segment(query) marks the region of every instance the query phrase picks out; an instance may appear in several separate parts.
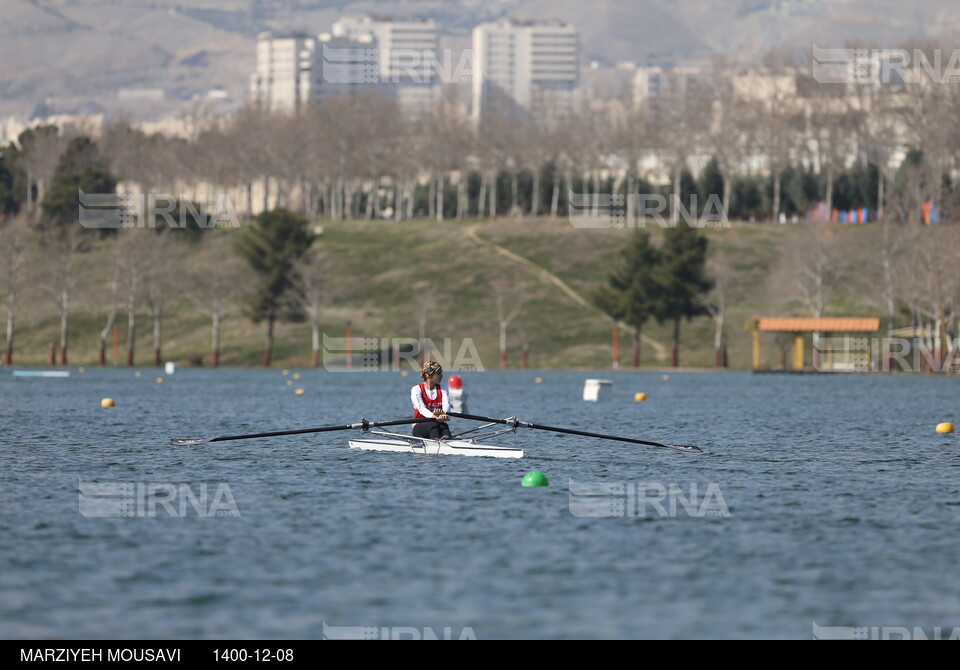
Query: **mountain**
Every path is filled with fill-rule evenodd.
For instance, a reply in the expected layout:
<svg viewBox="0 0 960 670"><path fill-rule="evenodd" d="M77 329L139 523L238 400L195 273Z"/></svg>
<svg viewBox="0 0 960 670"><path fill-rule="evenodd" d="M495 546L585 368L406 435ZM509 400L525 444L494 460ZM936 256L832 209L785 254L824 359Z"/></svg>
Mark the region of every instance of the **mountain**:
<svg viewBox="0 0 960 670"><path fill-rule="evenodd" d="M504 18L563 20L580 28L583 63L614 64L621 61L664 64L706 60L722 54L753 63L774 47L842 46L854 40L886 47L900 47L905 40L919 38L956 39L960 33L960 7L952 0L926 0L910 3L887 0L596 0L587 4L577 0L418 0L402 1L290 0L0 0L0 116L31 117L35 111L128 113L140 117L157 117L207 106L221 109L239 106L245 100L255 61L255 35L264 30L323 32L342 14L372 13L400 16L429 16L442 24L444 33L441 47L468 48L470 32L477 23Z"/></svg>

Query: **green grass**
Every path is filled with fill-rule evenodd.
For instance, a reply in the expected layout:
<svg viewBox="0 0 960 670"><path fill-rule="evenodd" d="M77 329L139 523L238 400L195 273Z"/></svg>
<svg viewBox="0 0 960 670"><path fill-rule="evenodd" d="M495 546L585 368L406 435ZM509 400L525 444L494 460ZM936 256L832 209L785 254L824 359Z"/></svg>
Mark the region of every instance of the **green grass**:
<svg viewBox="0 0 960 670"><path fill-rule="evenodd" d="M485 368L499 367L496 284L503 286L507 312L522 304L522 311L507 328L510 367L519 367L522 343L529 343L531 368L608 368L611 356L611 321L602 315L575 303L556 286L537 277L530 270L471 240L466 233L474 225L482 238L500 245L555 274L586 299L605 281L631 231L614 229L576 229L565 220L503 218L493 221L438 222L425 220L324 222L318 244L322 252L327 300L320 329L331 337L343 337L349 320L354 337L416 338L422 299L431 304L427 319L427 336L438 342L452 337L455 352L464 338L472 338ZM803 312L784 299L771 297L767 286L785 245L792 243L801 227L735 223L731 229L706 230L713 251L723 250L735 270L753 282L728 304L726 331L731 367L748 368L751 362L751 338L743 323L758 316ZM110 243L102 243L86 257L88 269L78 285L70 326L70 364L96 365L98 335L106 317L101 294L107 283L111 256ZM49 300L26 294L18 320L15 365L45 365L50 344L59 341L59 320ZM199 353L208 365L210 354L210 321L183 301L170 300L170 312L163 322L163 359L186 365L188 356ZM236 314L223 322L221 364L227 366L258 366L261 360L266 328ZM311 341L309 324L277 323L273 361L276 367L309 366ZM680 360L684 367L713 367L713 320L703 317L683 324ZM152 319L141 302L137 317L137 362L142 366L153 362ZM874 314L852 292L839 298L837 308L850 315ZM649 322L643 332L663 344L669 356L672 326ZM663 367L670 359L656 359L654 346L643 344L643 365ZM124 363L127 318L121 307L116 322L120 329L120 362ZM630 365L632 334L621 333L621 366ZM182 246L182 262L187 263L201 248L196 244ZM869 235L867 226L848 233ZM765 341L768 358L776 345ZM112 361L112 337L108 344L108 360Z"/></svg>

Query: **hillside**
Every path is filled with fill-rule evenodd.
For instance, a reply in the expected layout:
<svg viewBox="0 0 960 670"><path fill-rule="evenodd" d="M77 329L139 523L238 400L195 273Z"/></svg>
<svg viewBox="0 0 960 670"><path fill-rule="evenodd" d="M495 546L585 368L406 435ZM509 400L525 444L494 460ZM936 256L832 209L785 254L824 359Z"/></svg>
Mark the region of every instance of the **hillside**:
<svg viewBox="0 0 960 670"><path fill-rule="evenodd" d="M537 268L546 269L587 299L605 280L630 232L616 229L577 229L565 221L503 219L491 222L324 222L318 246L322 249L326 296L321 330L331 337L343 337L348 320L355 338L417 338L421 310L427 308L426 335L439 344L449 337L454 354L470 337L485 369L498 367L497 287L502 291L504 312L521 310L507 330L510 367L519 367L522 342L529 344L531 368L601 368L610 366L611 324L607 317L574 301L554 283L543 279ZM750 364L750 335L742 328L746 320L763 315L803 314L790 279L783 276L783 251L795 248L809 227L735 223L733 228L707 231L712 255L731 269L739 285L729 291L726 330L731 368L747 368ZM109 283L112 249L103 245L80 260L81 276L72 303L70 364L94 366L97 355L97 335L105 319L104 292ZM21 297L15 363L19 365L45 365L50 344L58 341L59 323L51 299L37 288L41 282L35 277ZM189 302L186 288L168 298L164 325L164 359L186 364L189 355L198 353L209 364L210 321ZM254 366L259 364L265 329L234 314L224 323L222 365ZM700 317L682 326L681 366L713 367L713 322L709 317ZM282 324L278 327L274 366L306 366L310 360L310 330L306 324ZM643 363L648 366L667 365L671 330L652 321L644 330ZM828 313L874 315L856 284L842 287ZM151 318L142 302L138 312L138 363L151 361ZM865 248L876 235L876 226L838 227L835 234ZM200 244L186 242L175 251L175 268L187 267L198 255ZM470 231L530 261L536 268L511 260L470 238ZM630 334L621 334L621 364L630 365ZM127 321L121 306L118 316L122 363ZM153 235L148 231L122 231L126 234ZM230 235L224 231L210 231L206 235Z"/></svg>

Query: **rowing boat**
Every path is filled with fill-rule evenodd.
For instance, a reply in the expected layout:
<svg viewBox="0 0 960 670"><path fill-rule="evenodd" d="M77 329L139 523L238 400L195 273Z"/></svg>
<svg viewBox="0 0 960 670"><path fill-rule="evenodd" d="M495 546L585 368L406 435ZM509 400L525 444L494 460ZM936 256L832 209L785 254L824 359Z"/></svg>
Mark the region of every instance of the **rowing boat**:
<svg viewBox="0 0 960 670"><path fill-rule="evenodd" d="M377 433L381 437L348 440L349 448L354 449L432 455L452 455L506 458L522 458L524 454L522 449L508 447L478 444L475 440L455 439L441 440L389 433Z"/></svg>
<svg viewBox="0 0 960 670"><path fill-rule="evenodd" d="M370 430L389 426L406 425L424 422L422 418L374 422L366 419L351 424L204 438L174 438L170 440L170 445L182 447L225 441L360 429L362 435L372 434L378 437L348 440L349 447L354 449L409 453L495 457L500 458L523 458L523 449L480 444L478 440L514 432L518 427L672 449L688 453L704 453L698 446L669 444L565 428L552 427L519 420L515 417L499 418L480 416L450 411L449 416L487 423L476 428L470 429L450 438L433 439L382 431ZM490 432L466 438L468 434L487 429L498 425L505 426Z"/></svg>
<svg viewBox="0 0 960 670"><path fill-rule="evenodd" d="M487 428L495 424L489 423L451 438L434 439L383 431L362 430L362 434L372 434L378 437L348 440L349 447L353 449L434 455L452 455L506 458L523 458L523 449L516 448L479 444L478 440L492 437L515 431L515 426L497 430L470 438L463 438L465 434Z"/></svg>

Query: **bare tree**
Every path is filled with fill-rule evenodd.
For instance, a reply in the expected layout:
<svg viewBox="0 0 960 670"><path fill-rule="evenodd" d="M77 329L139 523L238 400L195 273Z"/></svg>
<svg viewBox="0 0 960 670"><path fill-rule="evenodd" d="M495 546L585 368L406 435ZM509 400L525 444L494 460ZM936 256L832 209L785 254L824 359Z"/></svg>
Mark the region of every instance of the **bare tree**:
<svg viewBox="0 0 960 670"><path fill-rule="evenodd" d="M60 320L59 346L60 350L60 365L68 366L69 324L73 291L79 278L79 254L89 239L81 227L72 227L66 230L52 230L44 236L44 256L49 262L41 284L53 302Z"/></svg>
<svg viewBox="0 0 960 670"><path fill-rule="evenodd" d="M878 168L878 180L876 202L877 217L883 220L889 219L886 192L888 183L892 183L894 175L890 168L891 159L898 150L912 142L908 135L912 124L913 106L907 95L871 85L855 84L847 87L851 92L850 106L856 111L859 122L856 127L859 147L865 158Z"/></svg>
<svg viewBox="0 0 960 670"><path fill-rule="evenodd" d="M153 347L153 363L155 367L163 366L162 353L163 338L162 333L163 320L168 314L171 297L179 297L181 285L178 280L182 275L180 271L180 261L181 251L175 234L168 230L157 231L147 248L142 269L142 285L152 319Z"/></svg>
<svg viewBox="0 0 960 670"><path fill-rule="evenodd" d="M269 209L269 199L268 178L270 157L267 152L271 139L271 117L263 108L256 106L249 106L240 110L226 132L229 146L235 158L239 180L244 186L247 192L246 207L248 214L252 215L258 211ZM262 203L258 206L253 202L255 184L259 182L263 185Z"/></svg>
<svg viewBox="0 0 960 670"><path fill-rule="evenodd" d="M886 316L886 330L896 329L896 316L899 305L904 298L904 279L913 272L909 251L913 243L913 230L883 220L876 228L863 232L857 245L848 250L850 262L855 264L860 270L853 278L857 283L857 292L867 304L874 306Z"/></svg>
<svg viewBox="0 0 960 670"><path fill-rule="evenodd" d="M876 227L861 231L857 244L847 250L848 261L859 270L851 276L853 290L865 303L879 310L885 315L887 332L897 328L896 318L899 308L906 299L906 279L914 274L910 250L914 230L891 222L885 219ZM889 359L882 363L881 370L891 370L890 352L883 352Z"/></svg>
<svg viewBox="0 0 960 670"><path fill-rule="evenodd" d="M185 292L188 299L198 310L211 318L211 367L219 367L221 358L221 337L223 321L238 311L240 302L246 290L245 275L242 260L235 252L232 236L227 232L215 231L206 236L199 254L194 257L189 273L189 282Z"/></svg>
<svg viewBox="0 0 960 670"><path fill-rule="evenodd" d="M897 134L899 127L897 117L903 113L902 107L891 110L886 110L886 96L874 108L865 125L867 129L863 142L868 156L878 167L878 186L876 202L878 217L886 221L890 218L886 195L887 184L893 182L894 176L890 169L890 159L897 147Z"/></svg>
<svg viewBox="0 0 960 670"><path fill-rule="evenodd" d="M229 188L242 186L241 171L236 161L237 149L233 147L229 136L221 126L214 125L203 130L194 143L195 160L190 163L191 169L195 176L193 180L194 200L198 197L196 189L199 184L213 186L213 195L218 198Z"/></svg>
<svg viewBox="0 0 960 670"><path fill-rule="evenodd" d="M499 328L500 369L507 369L507 329L512 321L520 314L526 302L525 296L515 291L509 291L512 295L512 309L506 307L508 288L504 285L496 281L494 288L496 293L497 317Z"/></svg>
<svg viewBox="0 0 960 670"><path fill-rule="evenodd" d="M471 131L469 124L459 111L454 89L447 89L436 107L426 118L431 129L432 141L426 142L426 157L434 172L433 178L435 182L433 205L436 221L444 221L444 205L445 175L459 169L463 173L464 157L470 145Z"/></svg>
<svg viewBox="0 0 960 670"><path fill-rule="evenodd" d="M118 306L118 300L122 270L122 265L120 255L120 245L114 240L114 262L106 300L107 315L105 324L99 335L98 346L98 364L102 367L106 365L106 358L107 340L114 328Z"/></svg>
<svg viewBox="0 0 960 670"><path fill-rule="evenodd" d="M670 217L671 227L679 223L679 212L682 172L690 156L696 148L704 144L703 138L709 129L711 110L709 105L704 102L709 99L704 83L679 75L670 75L668 93L652 104L655 147L662 165L669 171L672 190Z"/></svg>
<svg viewBox="0 0 960 670"><path fill-rule="evenodd" d="M122 282L125 289L125 301L127 320L126 345L126 365L131 368L135 363L136 337L136 314L137 306L144 294L144 268L149 264L150 246L155 242L155 232L148 230L135 229L126 231L118 239L120 263L122 270Z"/></svg>
<svg viewBox="0 0 960 670"><path fill-rule="evenodd" d="M320 321L321 311L327 296L323 285L324 279L319 251L311 250L293 264L290 276L294 299L307 315L311 329L312 358L311 365L317 368L320 364L320 352L321 344Z"/></svg>
<svg viewBox="0 0 960 670"><path fill-rule="evenodd" d="M142 132L132 127L132 121L126 117L121 117L105 127L98 145L108 161L111 172L124 180L137 180L137 166L144 158L143 148L146 138Z"/></svg>
<svg viewBox="0 0 960 670"><path fill-rule="evenodd" d="M704 299L704 308L714 321L714 366L719 368L728 366L726 341L724 332L726 321L727 306L732 302L738 302L744 299L747 288L761 282L765 273L764 268L756 266L744 270L738 267L734 250L728 247L713 246L707 262L707 274L713 281L713 287Z"/></svg>
<svg viewBox="0 0 960 670"><path fill-rule="evenodd" d="M838 289L842 281L848 277L848 256L844 253L842 241L838 232L825 224L814 223L798 235L789 260L794 279L795 294L812 317L819 318L823 317L829 304L836 298Z"/></svg>
<svg viewBox="0 0 960 670"><path fill-rule="evenodd" d="M836 300L842 283L848 280L851 256L848 251L849 240L842 238L840 232L825 223L811 223L808 229L801 232L793 243L792 253L787 258L789 270L793 278L794 295L813 318L822 318L830 304ZM817 355L820 333L814 331L813 336L815 358ZM814 367L818 365L820 361L814 360Z"/></svg>
<svg viewBox="0 0 960 670"><path fill-rule="evenodd" d="M599 217L600 199L601 190L606 192L604 176L609 173L611 164L607 161L612 149L610 140L612 135L613 119L602 111L584 108L581 113L586 126L581 136L579 145L581 152L579 157L580 167L583 173L585 189L588 183L592 184L592 195L591 200L594 217Z"/></svg>
<svg viewBox="0 0 960 670"><path fill-rule="evenodd" d="M523 215L519 199L519 179L522 172L529 168L534 175L534 189L539 190L540 151L539 146L542 140L541 132L535 123L525 117L519 116L502 128L504 133L499 139L499 153L503 158L503 165L510 177L510 215L517 218ZM536 195L533 195L534 201L530 204L535 204Z"/></svg>
<svg viewBox="0 0 960 670"><path fill-rule="evenodd" d="M652 139L649 117L646 108L636 107L625 100L626 112L613 122L611 132L615 150L623 164L623 170L626 179L627 207L632 207L634 200L631 196L637 193L637 188L640 162L647 152ZM626 99L631 91L625 91L621 97ZM627 220L632 220L634 213L628 212Z"/></svg>
<svg viewBox="0 0 960 670"><path fill-rule="evenodd" d="M701 87L702 104L712 107L712 117L704 134L705 146L709 147L716 161L723 181L722 206L724 212L730 212L733 179L746 154L748 144L747 137L751 129L748 124L747 103L737 93L734 83L734 64L724 59L718 59L713 65L711 76Z"/></svg>
<svg viewBox="0 0 960 670"><path fill-rule="evenodd" d="M56 126L46 125L25 131L18 137L22 150L22 158L26 176L27 195L26 202L27 211L32 212L39 218L41 210L36 206L43 201L48 184L54 173L64 150L69 143L69 139L64 137ZM36 203L33 196L34 186L37 191Z"/></svg>
<svg viewBox="0 0 960 670"><path fill-rule="evenodd" d="M478 130L479 154L484 170L481 193L485 192L489 201L488 210L488 218L495 219L498 214L498 204L497 181L499 173L505 170L514 171L519 168L516 144L519 140L517 126L523 123L521 113L512 102L498 97L482 115Z"/></svg>
<svg viewBox="0 0 960 670"><path fill-rule="evenodd" d="M782 174L798 151L803 121L803 113L796 104L796 72L783 61L782 54L773 52L766 57L764 75L768 82L766 90L752 101L750 113L745 120L755 129L752 135L755 151L765 158L772 181L773 193L771 208L772 221L776 222L780 219Z"/></svg>
<svg viewBox="0 0 960 670"><path fill-rule="evenodd" d="M547 155L554 165L554 177L552 187L550 210L550 216L554 218L558 217L561 191L561 176L563 180L564 188L572 192L573 186L573 175L577 165L577 157L579 153L579 143L584 129L576 110L571 109L566 112L553 124L548 128L544 142L547 149Z"/></svg>
<svg viewBox="0 0 960 670"><path fill-rule="evenodd" d="M949 340L947 333L948 325L953 321L958 310L960 294L960 278L955 271L960 261L960 256L954 243L955 235L949 227L915 228L911 236L910 264L912 271L904 277L904 295L913 312L921 321L925 319L930 326L925 343L928 352L932 352L934 360L939 367L944 361L943 347Z"/></svg>
<svg viewBox="0 0 960 670"><path fill-rule="evenodd" d="M105 154L111 168L124 182L137 184L141 192L150 192L156 178L155 163L163 158L158 158L157 154L163 144L163 138L157 135L149 136L140 131L125 125L120 121L107 128L102 139Z"/></svg>
<svg viewBox="0 0 960 670"><path fill-rule="evenodd" d="M302 174L304 181L304 215L311 221L316 221L324 206L329 210L329 203L323 198L330 171L330 156L325 144L326 134L322 111L319 105L311 104L300 113L299 118L303 134L301 139L305 149L303 156Z"/></svg>
<svg viewBox="0 0 960 670"><path fill-rule="evenodd" d="M329 166L330 182L328 186L329 216L334 221L352 217L354 183L359 177L371 140L367 127L368 120L377 116L375 112L379 99L378 94L364 95L333 95L316 108L322 125L322 146Z"/></svg>
<svg viewBox="0 0 960 670"><path fill-rule="evenodd" d="M955 103L958 93L956 84L949 84L921 75L920 80L908 85L907 89L914 99L914 116L915 130L926 180L925 200L931 200L939 206L943 205L944 177L955 167L956 155L951 153L951 147L957 143L955 132L957 125L955 114L957 107ZM939 61L943 45L929 41L914 50L914 54L923 53L929 64ZM958 54L955 48L952 54Z"/></svg>
<svg viewBox="0 0 960 670"><path fill-rule="evenodd" d="M310 121L305 114L274 114L269 117L267 128L270 136L270 142L266 148L269 174L276 185L276 206L295 211L305 211L306 200L303 188L313 155L312 149L304 140ZM354 156L358 164L362 161L363 156L358 154ZM299 199L294 198L295 193Z"/></svg>
<svg viewBox="0 0 960 670"><path fill-rule="evenodd" d="M807 123L807 132L815 141L817 163L825 178L825 199L827 213L833 212L833 203L834 183L838 173L846 169L848 160L857 156L858 129L861 125L863 115L854 99L825 84L814 83L810 84L813 93Z"/></svg>
<svg viewBox="0 0 960 670"><path fill-rule="evenodd" d="M15 219L2 230L3 243L0 247L0 264L3 268L2 277L5 283L6 299L6 343L3 363L8 366L13 364L16 316L18 309L18 299L27 267L30 253L29 232L25 217L21 216Z"/></svg>

